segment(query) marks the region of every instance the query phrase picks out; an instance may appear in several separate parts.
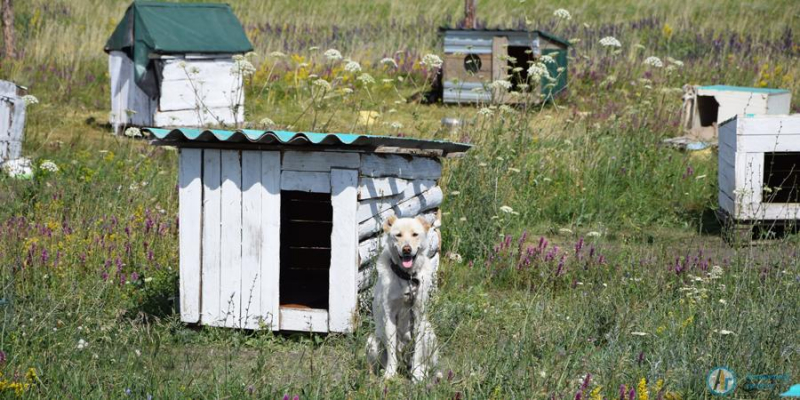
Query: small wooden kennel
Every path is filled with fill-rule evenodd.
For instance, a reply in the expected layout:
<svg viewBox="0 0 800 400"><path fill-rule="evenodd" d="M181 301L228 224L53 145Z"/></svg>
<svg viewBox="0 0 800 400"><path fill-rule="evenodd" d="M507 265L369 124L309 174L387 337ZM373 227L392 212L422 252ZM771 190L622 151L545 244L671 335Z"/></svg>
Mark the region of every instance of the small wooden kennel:
<svg viewBox="0 0 800 400"><path fill-rule="evenodd" d="M784 89L756 88L722 85L713 85L709 86L688 86L684 88L685 113L684 128L688 130L711 126L729 120L737 115L781 115L790 113L791 101L791 92Z"/></svg>
<svg viewBox="0 0 800 400"><path fill-rule="evenodd" d="M448 103L504 103L508 104L545 101L566 89L568 68L567 53L569 42L543 31L492 29L460 29L442 28L440 31L443 36L444 46L444 62L442 70L443 102ZM549 76L536 81L528 80L528 69L533 62L543 62L543 56L549 56L553 61L545 63ZM500 94L489 85L496 80L506 80L511 83L511 88Z"/></svg>
<svg viewBox="0 0 800 400"><path fill-rule="evenodd" d="M204 131L193 129L165 130L150 128L156 143L180 147L179 185L180 221L180 312L183 322L236 328L323 332L348 332L353 330L358 291L369 287L374 258L379 255L383 220L392 215L403 217L422 216L434 226L427 254L438 265L440 206L444 196L437 183L441 173L440 157L464 154L471 146L457 143L364 135L305 133L277 131Z"/></svg>
<svg viewBox="0 0 800 400"><path fill-rule="evenodd" d="M800 221L800 114L785 115L737 116L719 126L719 165L718 172L720 209L727 217L737 221Z"/></svg>

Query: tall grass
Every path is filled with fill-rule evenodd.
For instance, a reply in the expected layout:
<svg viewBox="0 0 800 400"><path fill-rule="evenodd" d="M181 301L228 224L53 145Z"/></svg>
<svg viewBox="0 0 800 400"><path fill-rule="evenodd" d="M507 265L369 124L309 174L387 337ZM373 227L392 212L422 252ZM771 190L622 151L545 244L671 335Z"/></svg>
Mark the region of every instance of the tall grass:
<svg viewBox="0 0 800 400"><path fill-rule="evenodd" d="M794 2L694 2L680 5L662 0L558 3L572 12L572 21L555 20L551 3L518 1L480 2L479 15L489 25L517 26L526 22L572 40L568 93L548 105L519 107L426 105L414 100L429 87L432 74L418 60L441 47L434 27L456 20L461 2L373 2L237 1L232 4L256 47L255 74L247 80L247 119L253 126L336 132L351 131L467 141L476 145L464 158L446 162L444 175L443 262L432 317L442 344L441 379L415 386L404 380L385 382L367 373L363 345L372 326L367 308L362 309L358 332L348 336L286 335L183 326L175 314L177 247L176 153L109 135L107 61L101 47L128 4L89 0L45 2L17 2L21 59L1 62L0 72L26 86L42 101L29 109L24 153L38 163L51 158L61 169L55 173L37 169L31 181L0 177L0 247L3 329L0 339L0 388L32 397L239 398L397 398L605 398L668 399L710 397L703 381L710 368L724 364L738 373L742 385L747 374L800 374L796 333L800 316L798 237L789 235L764 247L731 248L720 240L716 219L716 155L713 151L686 153L661 146L661 139L678 134L679 87L685 83L749 85L790 88L798 105L798 48L792 22L800 10ZM330 47L361 63L363 72L351 73L322 55ZM736 391L740 398L772 398L790 382L780 382L773 390ZM441 129L442 117L457 117L465 123L459 130ZM613 35L624 44L618 51L601 47L598 40ZM648 56L659 56L668 68L652 68L642 62ZM363 124L361 111L377 112L377 120ZM374 84L357 79L361 73L371 74ZM380 62L390 56L398 67Z"/></svg>

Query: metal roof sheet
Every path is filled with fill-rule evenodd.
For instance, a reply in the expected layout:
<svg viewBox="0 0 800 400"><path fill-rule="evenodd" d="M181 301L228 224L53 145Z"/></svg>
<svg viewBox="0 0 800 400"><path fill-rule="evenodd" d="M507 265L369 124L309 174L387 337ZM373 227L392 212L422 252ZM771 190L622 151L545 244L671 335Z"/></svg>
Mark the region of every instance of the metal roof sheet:
<svg viewBox="0 0 800 400"><path fill-rule="evenodd" d="M506 33L535 33L547 39L564 45L565 46L572 46L572 44L567 40L545 31L539 30L516 29L500 28L474 28L470 29L464 28L454 28L445 26L439 28L440 33L457 32L475 32L480 33L489 32L501 34Z"/></svg>
<svg viewBox="0 0 800 400"><path fill-rule="evenodd" d="M744 87L724 85L713 85L709 86L701 86L698 88L705 90L728 91L737 91L759 93L767 93L772 94L789 93L789 90L785 89L761 88L748 87Z"/></svg>
<svg viewBox="0 0 800 400"><path fill-rule="evenodd" d="M410 138L358 134L336 133L297 132L273 130L268 131L245 129L232 131L228 130L184 128L167 129L153 128L145 128L144 131L151 133L157 140L165 144L193 142L202 143L208 147L214 147L214 143L243 143L271 145L306 146L360 147L368 150L380 147L393 147L405 149L436 150L441 151L443 155L464 153L471 148L471 144L460 143L438 140L425 140Z"/></svg>

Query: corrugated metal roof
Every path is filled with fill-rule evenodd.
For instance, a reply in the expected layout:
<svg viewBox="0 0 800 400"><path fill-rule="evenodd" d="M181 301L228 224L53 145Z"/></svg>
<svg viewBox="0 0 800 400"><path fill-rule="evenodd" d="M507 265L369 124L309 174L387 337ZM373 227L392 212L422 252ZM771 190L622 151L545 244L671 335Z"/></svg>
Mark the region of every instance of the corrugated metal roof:
<svg viewBox="0 0 800 400"><path fill-rule="evenodd" d="M404 149L435 150L441 151L443 155L465 153L473 146L469 144L435 140L425 140L409 138L357 134L333 133L297 132L271 130L267 131L246 129L233 131L228 130L181 128L171 129L145 128L144 131L151 133L157 140L165 144L193 142L202 143L210 147L214 147L213 143L244 143L273 145L306 146L361 147L368 150L380 147L394 147Z"/></svg>
<svg viewBox="0 0 800 400"><path fill-rule="evenodd" d="M707 90L726 91L737 91L759 93L767 93L772 94L789 93L789 90L783 89L761 88L748 87L744 87L724 85L713 85L709 86L700 86L699 89Z"/></svg>
<svg viewBox="0 0 800 400"><path fill-rule="evenodd" d="M508 33L535 33L542 37L552 41L557 42L566 46L571 46L571 43L567 40L545 31L539 30L514 29L500 28L475 28L469 29L463 28L442 27L438 28L441 33L452 32L485 32Z"/></svg>

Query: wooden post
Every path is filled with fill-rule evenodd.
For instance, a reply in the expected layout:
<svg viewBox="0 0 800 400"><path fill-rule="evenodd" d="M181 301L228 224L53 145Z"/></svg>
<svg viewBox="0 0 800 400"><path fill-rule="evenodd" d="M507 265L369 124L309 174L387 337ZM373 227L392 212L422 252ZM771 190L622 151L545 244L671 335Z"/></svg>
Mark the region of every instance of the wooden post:
<svg viewBox="0 0 800 400"><path fill-rule="evenodd" d="M2 0L2 20L4 40L5 47L4 48L4 57L7 59L11 59L16 58L15 38L14 17L13 4L12 0Z"/></svg>
<svg viewBox="0 0 800 400"><path fill-rule="evenodd" d="M476 7L476 0L465 0L465 12L463 28L466 29L475 29L475 25L476 19L475 21Z"/></svg>

